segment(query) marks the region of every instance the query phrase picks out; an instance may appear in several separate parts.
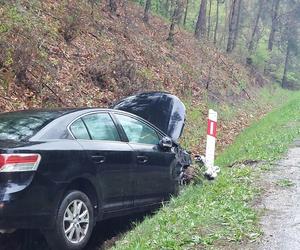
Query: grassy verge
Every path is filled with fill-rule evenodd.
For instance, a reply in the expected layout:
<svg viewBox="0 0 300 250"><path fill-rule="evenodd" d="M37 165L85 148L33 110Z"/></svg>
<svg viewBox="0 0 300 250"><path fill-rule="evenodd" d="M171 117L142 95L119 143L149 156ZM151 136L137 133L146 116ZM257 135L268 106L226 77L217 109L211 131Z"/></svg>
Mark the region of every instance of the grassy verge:
<svg viewBox="0 0 300 250"><path fill-rule="evenodd" d="M256 186L256 178L261 170L248 167L227 168L226 166L236 161L251 160L263 160L267 164L279 158L287 149L292 140L300 133L300 92L287 95L285 103L262 119L256 122L242 133L236 140L234 144L229 147L218 157L217 162L222 167L222 172L215 182L205 182L201 185L187 187L178 198L173 199L169 204L161 209L155 216L147 218L133 230L124 236L117 244L115 249L179 249L222 248L222 246L249 240L254 240L261 235L257 224L258 218L257 212L251 206L251 201L259 194L259 190Z"/></svg>
<svg viewBox="0 0 300 250"><path fill-rule="evenodd" d="M286 150L288 145L295 137L299 133L300 125L300 92L294 92L289 96L285 96L286 103L275 109L264 118L256 122L250 127L245 130L236 140L234 144L229 147L217 160L217 163L224 166L230 164L235 161L252 160L257 160L272 161L278 159Z"/></svg>
<svg viewBox="0 0 300 250"><path fill-rule="evenodd" d="M203 153L205 149L206 119L206 114L208 107L212 108L219 113L220 123L228 127L233 125L238 126L236 123L232 124L232 121L240 120L240 117L245 118L248 120L255 120L255 117L259 117L266 112L283 105L288 100L297 96L297 92L291 92L275 85L272 85L259 89L259 92L254 100L244 100L235 104L236 105L225 103L219 104L207 103L202 106L193 105L190 101L184 101L187 108L187 125L185 129L184 135L180 142L182 146L191 150ZM218 131L218 139L224 142L224 137L229 136L223 131ZM225 149L218 144L218 151Z"/></svg>

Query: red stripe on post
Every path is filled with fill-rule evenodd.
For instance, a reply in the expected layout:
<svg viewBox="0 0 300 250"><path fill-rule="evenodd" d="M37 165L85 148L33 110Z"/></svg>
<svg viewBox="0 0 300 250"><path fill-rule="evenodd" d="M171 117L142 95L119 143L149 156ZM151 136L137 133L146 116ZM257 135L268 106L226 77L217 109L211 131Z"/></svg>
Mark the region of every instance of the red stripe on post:
<svg viewBox="0 0 300 250"><path fill-rule="evenodd" d="M216 138L217 134L217 122L213 121L209 119L208 120L207 135L208 135L212 136Z"/></svg>

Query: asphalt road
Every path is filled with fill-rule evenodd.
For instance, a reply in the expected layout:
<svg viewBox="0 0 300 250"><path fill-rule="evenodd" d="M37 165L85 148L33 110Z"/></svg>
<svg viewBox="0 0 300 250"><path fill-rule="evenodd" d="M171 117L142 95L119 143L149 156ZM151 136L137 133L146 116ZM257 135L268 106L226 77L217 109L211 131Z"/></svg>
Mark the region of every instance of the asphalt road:
<svg viewBox="0 0 300 250"><path fill-rule="evenodd" d="M263 187L266 191L261 200L260 205L264 212L261 222L263 232L263 236L261 240L258 244L250 248L261 250L300 250L300 139L291 147L286 157L279 161L278 163L272 171L266 173L262 182Z"/></svg>

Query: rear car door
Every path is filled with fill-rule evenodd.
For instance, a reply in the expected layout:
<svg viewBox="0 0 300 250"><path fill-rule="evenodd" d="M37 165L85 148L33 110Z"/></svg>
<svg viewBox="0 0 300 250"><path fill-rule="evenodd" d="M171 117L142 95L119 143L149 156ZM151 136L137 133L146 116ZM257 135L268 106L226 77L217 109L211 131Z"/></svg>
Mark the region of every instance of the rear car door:
<svg viewBox="0 0 300 250"><path fill-rule="evenodd" d="M108 112L100 112L98 113L88 114L76 120L70 127L71 132L88 154L88 160L87 164L91 164L96 170L98 183L98 191L101 195L101 206L104 212L111 212L134 206L133 205L133 188L131 176L132 167L134 163L134 150L125 142L121 141L120 135L117 128Z"/></svg>
<svg viewBox="0 0 300 250"><path fill-rule="evenodd" d="M114 114L124 131L127 137L129 145L135 150L135 162L133 174L135 192L134 205L139 206L147 204L157 203L167 198L171 192L173 187L172 172L176 163L175 154L172 150L164 151L159 145L160 137L155 129L141 120L122 114Z"/></svg>

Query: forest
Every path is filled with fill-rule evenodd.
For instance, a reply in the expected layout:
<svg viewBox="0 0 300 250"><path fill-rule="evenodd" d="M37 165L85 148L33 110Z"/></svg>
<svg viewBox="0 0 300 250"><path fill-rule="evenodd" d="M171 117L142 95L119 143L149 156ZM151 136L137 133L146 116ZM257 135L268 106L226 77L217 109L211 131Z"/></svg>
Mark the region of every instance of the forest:
<svg viewBox="0 0 300 250"><path fill-rule="evenodd" d="M298 56L299 48L299 38L300 8L299 1L295 0L253 0L249 1L241 0L188 0L184 1L180 0L148 0L145 2L140 0L138 4L145 5L144 14L144 21L148 23L150 10L157 14L161 15L170 20L171 22L168 40L172 43L175 33L174 26L177 25L194 33L194 36L201 42L208 42L214 45L221 50L233 55L239 61L252 65L275 81L280 82L283 88L294 87L298 85L300 77L299 68L300 60Z"/></svg>

